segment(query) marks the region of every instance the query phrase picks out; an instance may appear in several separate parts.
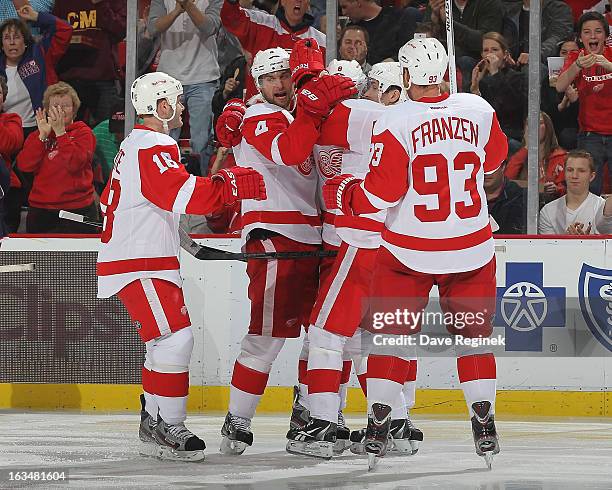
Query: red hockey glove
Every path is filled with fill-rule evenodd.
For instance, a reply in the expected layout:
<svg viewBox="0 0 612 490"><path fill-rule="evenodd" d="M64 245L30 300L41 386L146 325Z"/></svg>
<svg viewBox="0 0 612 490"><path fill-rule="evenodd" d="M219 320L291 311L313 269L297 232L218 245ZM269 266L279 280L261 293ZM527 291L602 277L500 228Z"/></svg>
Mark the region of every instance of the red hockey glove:
<svg viewBox="0 0 612 490"><path fill-rule="evenodd" d="M363 180L349 174L340 174L329 179L324 183L322 191L324 202L327 209L338 209L348 215L352 214L349 204L352 192L355 186L360 184Z"/></svg>
<svg viewBox="0 0 612 490"><path fill-rule="evenodd" d="M231 205L240 200L246 199L265 200L267 197L264 179L261 174L251 168L234 166L226 169L222 169L211 178L214 180L219 180L223 182L222 199L226 205Z"/></svg>
<svg viewBox="0 0 612 490"><path fill-rule="evenodd" d="M292 75L292 80L298 89L312 77L318 77L321 71L325 70L325 63L323 55L316 40L312 38L299 39L292 47L289 62Z"/></svg>
<svg viewBox="0 0 612 490"><path fill-rule="evenodd" d="M219 117L215 128L218 140L223 147L230 148L239 144L242 138L240 127L247 107L241 99L231 99L225 104L223 111Z"/></svg>
<svg viewBox="0 0 612 490"><path fill-rule="evenodd" d="M351 97L357 94L357 90L353 82L346 77L339 75L325 75L320 78L316 78L306 83L303 88L298 91L297 102L298 108L313 117L320 118L326 117L336 104L341 101Z"/></svg>

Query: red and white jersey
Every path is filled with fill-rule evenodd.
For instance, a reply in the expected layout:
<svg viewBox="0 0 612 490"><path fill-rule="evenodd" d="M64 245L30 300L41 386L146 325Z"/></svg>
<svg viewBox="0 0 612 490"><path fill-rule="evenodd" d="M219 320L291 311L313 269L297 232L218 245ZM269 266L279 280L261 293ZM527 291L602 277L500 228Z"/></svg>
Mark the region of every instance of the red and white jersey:
<svg viewBox="0 0 612 490"><path fill-rule="evenodd" d="M243 137L240 144L233 149L237 165L254 168L263 176L266 186L267 199L260 201L249 200L242 202L242 241L246 243L250 231L257 228L271 230L298 242L312 244L321 244L321 220L316 196L317 190L317 174L313 167L311 151L318 134L316 126L309 120L294 119L289 112L275 105L265 102L250 106L245 113L241 130Z"/></svg>
<svg viewBox="0 0 612 490"><path fill-rule="evenodd" d="M322 187L326 180L339 173L347 173L363 178L368 171L370 140L375 122L385 110L384 105L365 99L348 99L338 104L322 125L320 138L312 151L319 176L319 192L321 197ZM345 216L338 210L327 211L322 204L325 213L323 227L323 241L339 247L341 240L355 247L362 248L379 248L386 211L356 216Z"/></svg>
<svg viewBox="0 0 612 490"><path fill-rule="evenodd" d="M160 278L181 286L182 282L179 273L179 219L181 214L207 214L222 207L221 183L188 174L180 161L178 145L171 137L138 124L120 146L109 181L100 199L104 222L97 262L98 286L98 297L105 298L115 294L132 281L143 278Z"/></svg>
<svg viewBox="0 0 612 490"><path fill-rule="evenodd" d="M500 128L493 108L483 99L471 94L461 93L410 101L387 109L375 124L370 153L370 170L360 188L352 195L351 206L355 211L388 208L382 245L408 267L416 271L428 273L448 273L474 270L489 262L495 253L483 183L485 175L498 169L507 154L507 140Z"/></svg>

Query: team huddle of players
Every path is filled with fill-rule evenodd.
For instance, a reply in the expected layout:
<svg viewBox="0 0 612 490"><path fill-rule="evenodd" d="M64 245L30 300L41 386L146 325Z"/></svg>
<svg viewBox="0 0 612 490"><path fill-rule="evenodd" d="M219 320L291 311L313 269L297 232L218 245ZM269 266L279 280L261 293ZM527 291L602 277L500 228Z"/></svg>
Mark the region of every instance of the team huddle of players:
<svg viewBox="0 0 612 490"><path fill-rule="evenodd" d="M105 209L105 232L98 267L102 296L118 294L146 341L140 437L149 447L148 454L167 459L202 460L205 443L185 427L188 372L193 340L172 251L178 252L178 217L180 213L207 213L216 206L241 200L242 241L245 252L306 252L303 257L290 260L250 260L247 267L252 316L231 376L229 410L222 429L221 452L239 455L254 442L250 425L273 364L286 339L299 337L303 326L307 331L298 365L298 379L287 444L288 452L329 459L345 450L368 455L370 468L386 453L415 454L424 435L410 422L409 411L414 404L417 359L413 348L374 345L365 311L423 310L433 286L437 284L443 309L453 313L495 311L495 257L483 185L486 176L498 171L508 147L493 110L482 98L468 94L442 94L440 88L449 62L444 48L437 40L428 38L409 41L399 52L399 62L376 64L366 78L356 62L334 61L326 68L315 40L299 40L290 54L279 47L258 52L250 70L259 91L258 101L247 107L240 100L229 101L217 124L217 133L224 146L231 146L237 165L208 179L190 176L178 165L178 148L165 133L180 122L180 88L146 75L136 80L131 99L146 123L126 137L101 202ZM496 366L492 352L483 346L456 346L457 370L471 418L476 450L489 464L499 448L494 422ZM175 239L161 240L154 255L111 230L120 221L133 232L135 210L148 208ZM351 432L345 425L342 413L352 364L368 402L368 427ZM474 338L491 336L490 313L486 321L459 329L449 324L448 332ZM128 173L140 183L139 191L119 200ZM316 257L319 250L337 250L337 256ZM413 325L407 333L418 333L421 325Z"/></svg>

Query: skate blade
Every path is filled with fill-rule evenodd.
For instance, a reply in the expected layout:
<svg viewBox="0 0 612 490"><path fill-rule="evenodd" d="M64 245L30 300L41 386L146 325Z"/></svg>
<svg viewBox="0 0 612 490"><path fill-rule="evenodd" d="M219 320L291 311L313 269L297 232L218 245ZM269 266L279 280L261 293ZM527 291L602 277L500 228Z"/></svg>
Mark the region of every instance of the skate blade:
<svg viewBox="0 0 612 490"><path fill-rule="evenodd" d="M158 444L157 449L155 456L161 460L179 461L188 462L197 462L201 461L205 459L204 450L188 451L177 451L172 448L165 446L159 446Z"/></svg>
<svg viewBox="0 0 612 490"><path fill-rule="evenodd" d="M367 452L368 462L368 470L369 472L374 470L378 464L380 457L376 454Z"/></svg>
<svg viewBox="0 0 612 490"><path fill-rule="evenodd" d="M333 454L336 455L340 455L345 451L351 447L351 443L350 440L346 439L337 439L333 447Z"/></svg>
<svg viewBox="0 0 612 490"><path fill-rule="evenodd" d="M245 451L248 446L248 444L240 441L232 440L224 436L222 439L220 446L220 452L226 455L241 455Z"/></svg>
<svg viewBox="0 0 612 490"><path fill-rule="evenodd" d="M286 451L292 454L308 456L327 460L331 459L334 453L334 443L323 441L306 442L289 440L286 446Z"/></svg>
<svg viewBox="0 0 612 490"><path fill-rule="evenodd" d="M485 452L484 455L485 462L489 470L493 469L492 468L492 465L494 454L493 452Z"/></svg>

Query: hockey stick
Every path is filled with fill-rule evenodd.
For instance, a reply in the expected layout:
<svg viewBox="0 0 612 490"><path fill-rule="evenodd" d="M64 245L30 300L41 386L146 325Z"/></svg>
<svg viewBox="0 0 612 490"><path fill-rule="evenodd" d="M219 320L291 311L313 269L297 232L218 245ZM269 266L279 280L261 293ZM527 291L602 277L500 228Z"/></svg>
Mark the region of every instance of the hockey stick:
<svg viewBox="0 0 612 490"><path fill-rule="evenodd" d="M36 268L34 263L29 263L27 264L4 265L0 265L0 273L25 272L30 272L35 270Z"/></svg>
<svg viewBox="0 0 612 490"><path fill-rule="evenodd" d="M225 251L210 247L203 246L196 243L183 228L179 227L180 247L199 260L236 260L240 261L255 260L265 260L276 259L281 260L326 257L333 257L337 255L337 251L327 251L323 250L311 252L278 252L244 253ZM58 217L102 228L102 223L91 219L85 216L61 210Z"/></svg>
<svg viewBox="0 0 612 490"><path fill-rule="evenodd" d="M445 6L446 24L445 22L447 45L447 50L449 62L449 77L450 93L453 94L457 93L456 69L455 60L454 31L452 4L453 0L445 0Z"/></svg>

